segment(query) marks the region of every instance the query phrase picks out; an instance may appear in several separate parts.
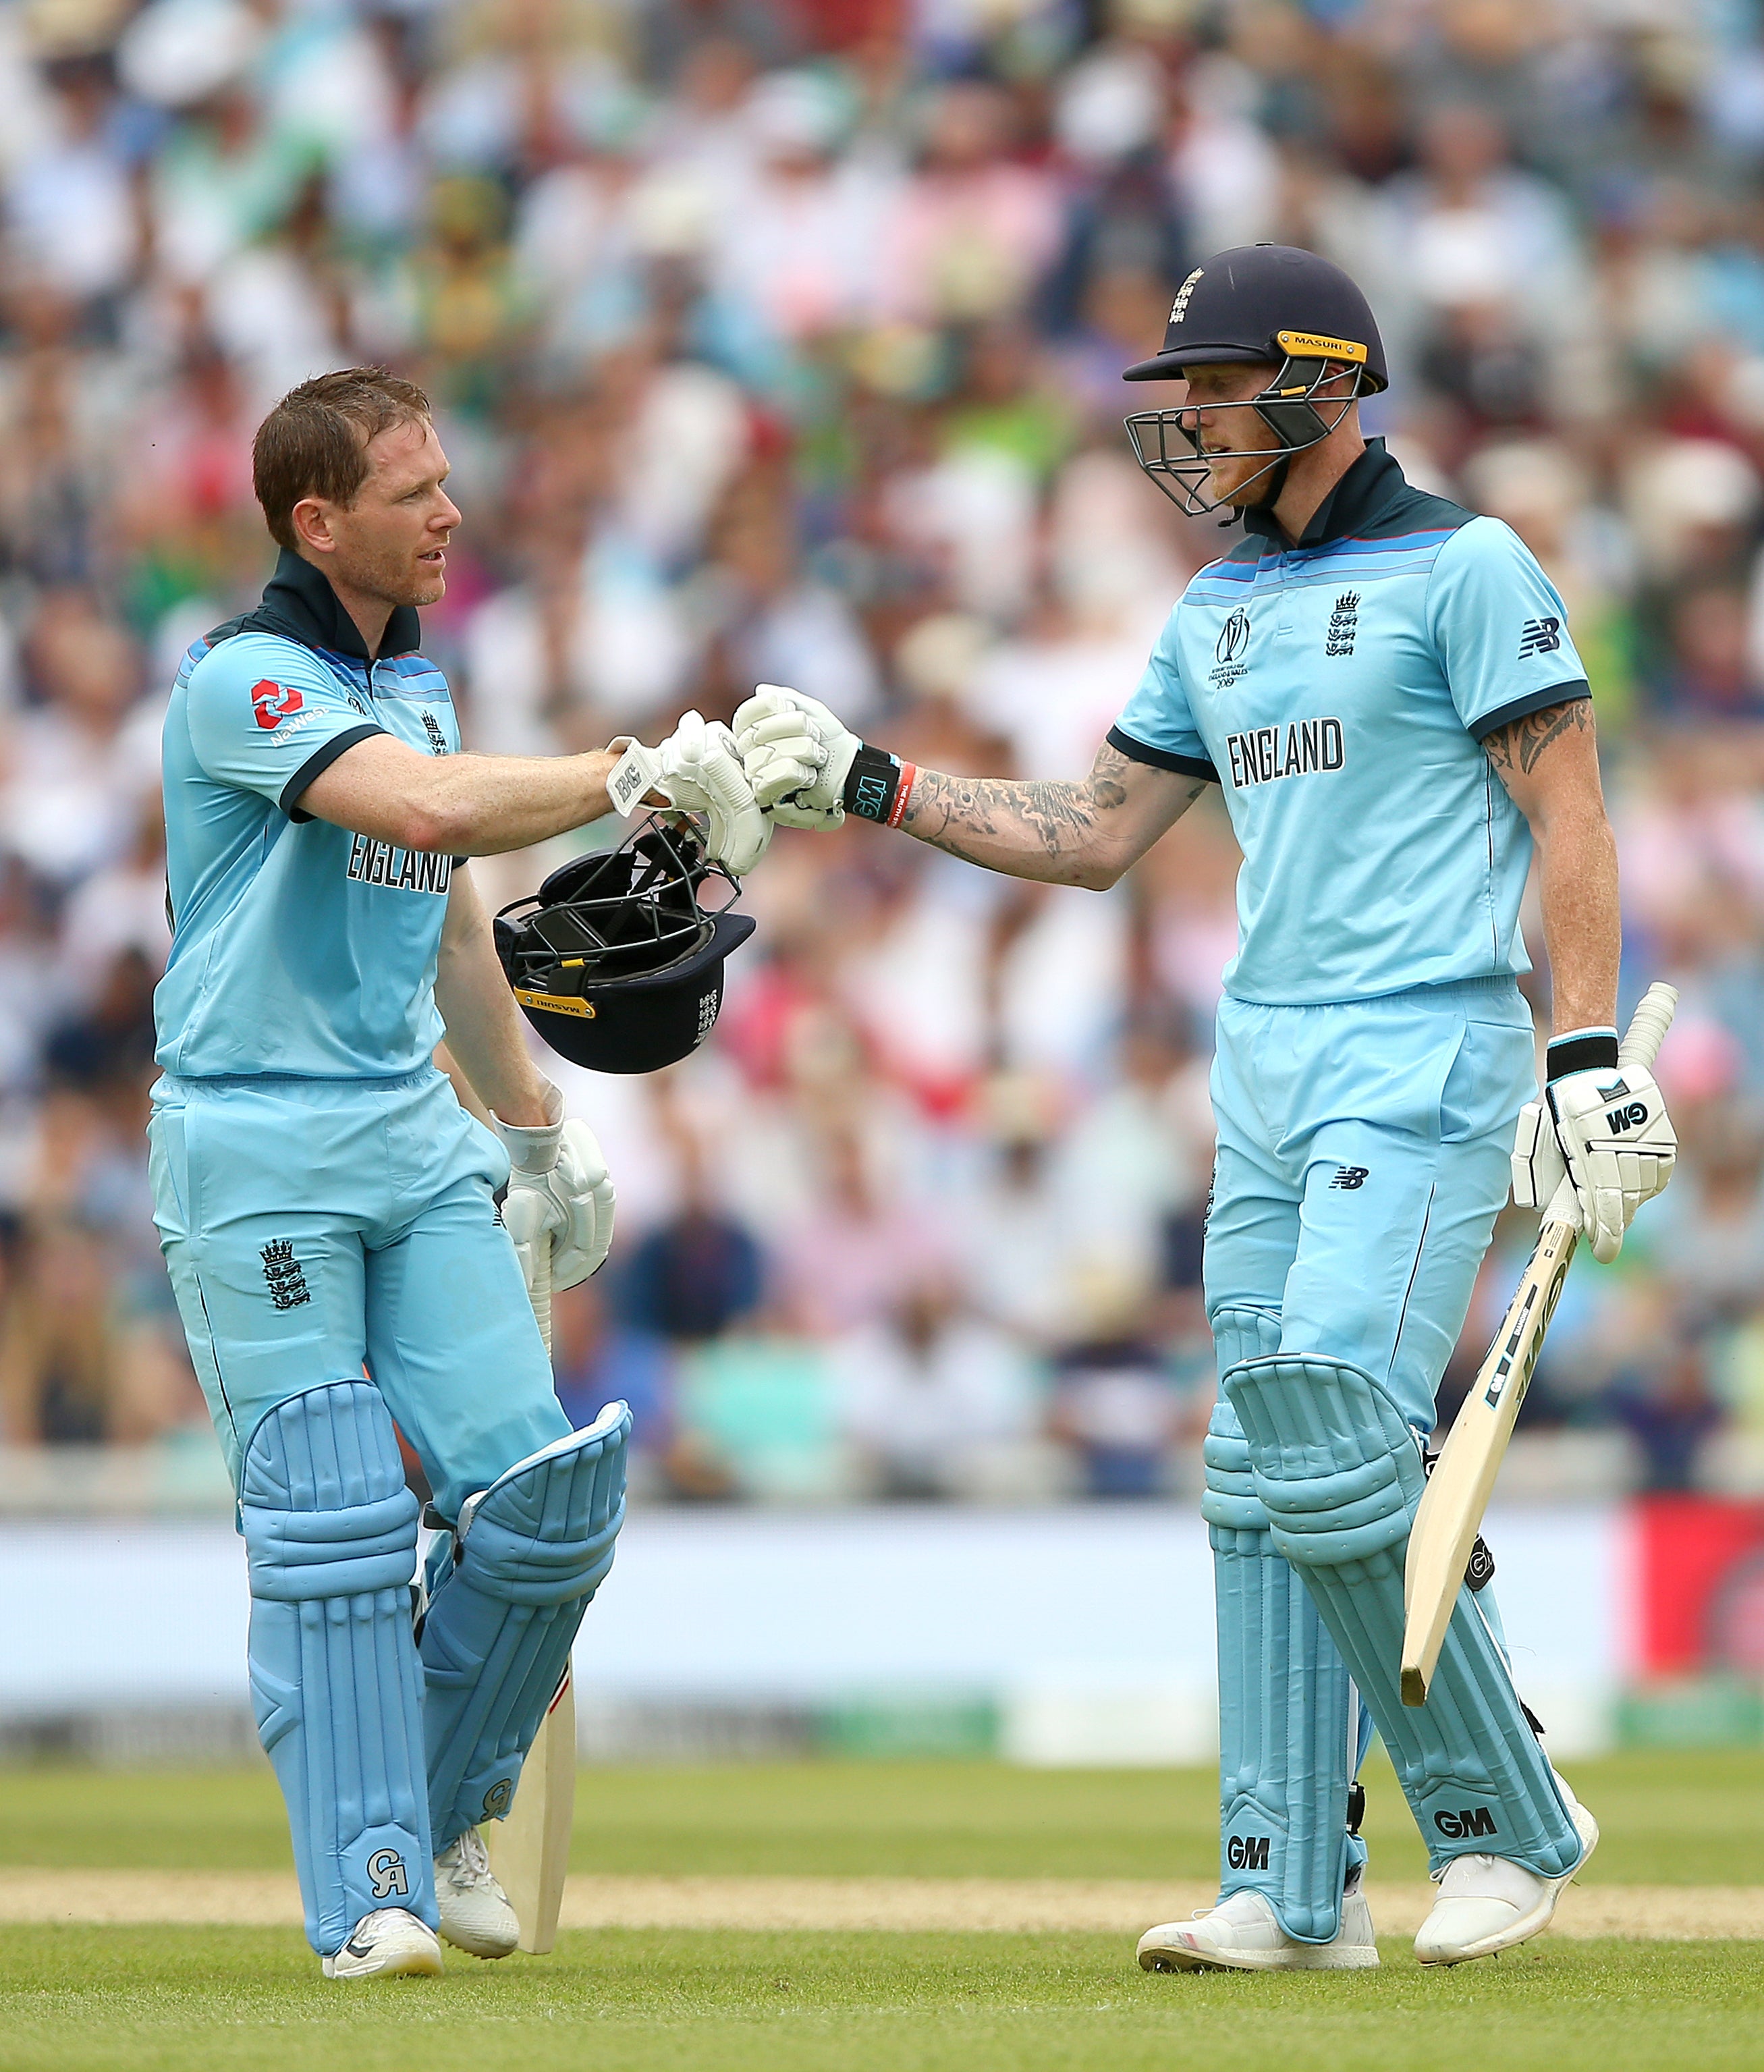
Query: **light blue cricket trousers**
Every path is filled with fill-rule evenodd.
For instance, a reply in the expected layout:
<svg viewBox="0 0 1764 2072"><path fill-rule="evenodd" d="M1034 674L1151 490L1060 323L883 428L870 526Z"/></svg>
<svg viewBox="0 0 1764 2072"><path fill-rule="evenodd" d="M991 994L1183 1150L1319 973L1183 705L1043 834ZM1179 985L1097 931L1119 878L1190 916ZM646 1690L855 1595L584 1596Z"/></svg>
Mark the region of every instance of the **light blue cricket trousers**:
<svg viewBox="0 0 1764 2072"><path fill-rule="evenodd" d="M149 1129L157 1225L197 1374L237 1487L245 1449L261 1419L296 1394L368 1373L424 1466L439 1511L453 1519L465 1498L568 1431L509 1237L498 1219L494 1196L508 1182L508 1156L494 1135L462 1109L445 1075L430 1068L389 1080L162 1078Z"/></svg>
<svg viewBox="0 0 1764 2072"><path fill-rule="evenodd" d="M1421 988L1371 1001L1316 1006L1264 1006L1227 998L1221 1004L1211 1086L1219 1145L1203 1267L1207 1309L1258 1308L1277 1317L1281 1350L1346 1361L1385 1385L1413 1429L1431 1431L1437 1384L1463 1323L1478 1270L1509 1186L1511 1150L1519 1107L1535 1092L1535 1050L1529 1009L1511 977Z"/></svg>

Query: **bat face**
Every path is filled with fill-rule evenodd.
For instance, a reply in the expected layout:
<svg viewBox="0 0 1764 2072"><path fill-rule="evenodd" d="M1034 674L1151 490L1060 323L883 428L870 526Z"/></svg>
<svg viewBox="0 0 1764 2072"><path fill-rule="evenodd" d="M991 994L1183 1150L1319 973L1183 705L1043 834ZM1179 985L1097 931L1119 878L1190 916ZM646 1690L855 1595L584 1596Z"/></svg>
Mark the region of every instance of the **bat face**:
<svg viewBox="0 0 1764 2072"><path fill-rule="evenodd" d="M1570 1226L1548 1226L1541 1232L1519 1292L1483 1365L1488 1377L1482 1399L1491 1410L1497 1408L1511 1388L1515 1393L1515 1411L1523 1403L1573 1254L1577 1235ZM1552 1234L1557 1234L1555 1260L1546 1282L1540 1270ZM1490 1371L1490 1361L1499 1350L1499 1355ZM1566 1230L1565 1243L1558 1235Z"/></svg>

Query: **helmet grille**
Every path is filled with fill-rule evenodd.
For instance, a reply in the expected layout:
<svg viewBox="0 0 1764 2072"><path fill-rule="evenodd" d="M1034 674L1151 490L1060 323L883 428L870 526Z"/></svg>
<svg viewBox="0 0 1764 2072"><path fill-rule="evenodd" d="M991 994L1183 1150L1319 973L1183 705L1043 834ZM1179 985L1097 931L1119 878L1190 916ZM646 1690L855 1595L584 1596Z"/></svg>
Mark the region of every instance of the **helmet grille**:
<svg viewBox="0 0 1764 2072"><path fill-rule="evenodd" d="M707 861L701 841L689 823L656 817L644 824L615 849L577 859L549 875L536 894L505 908L495 923L498 948L512 984L572 996L608 982L659 973L693 954L708 940L716 917L739 890L724 870ZM715 886L727 887L729 894L707 906L700 894Z"/></svg>

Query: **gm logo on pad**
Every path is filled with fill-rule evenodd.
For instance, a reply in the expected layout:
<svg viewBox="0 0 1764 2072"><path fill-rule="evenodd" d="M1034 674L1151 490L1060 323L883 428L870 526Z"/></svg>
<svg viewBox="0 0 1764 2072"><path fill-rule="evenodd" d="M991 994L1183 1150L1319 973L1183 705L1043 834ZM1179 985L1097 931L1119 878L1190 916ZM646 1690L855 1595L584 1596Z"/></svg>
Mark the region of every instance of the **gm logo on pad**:
<svg viewBox="0 0 1764 2072"><path fill-rule="evenodd" d="M1434 1815L1434 1825L1442 1836L1454 1840L1495 1836L1498 1831L1493 1814L1487 1807L1473 1807L1454 1811L1448 1809Z"/></svg>

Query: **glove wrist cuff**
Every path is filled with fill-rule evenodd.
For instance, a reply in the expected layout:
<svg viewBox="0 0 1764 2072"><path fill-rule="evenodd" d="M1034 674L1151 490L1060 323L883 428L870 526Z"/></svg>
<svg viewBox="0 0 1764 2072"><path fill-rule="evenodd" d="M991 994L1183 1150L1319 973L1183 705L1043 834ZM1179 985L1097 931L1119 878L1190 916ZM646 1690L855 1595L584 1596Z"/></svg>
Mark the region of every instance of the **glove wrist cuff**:
<svg viewBox="0 0 1764 2072"><path fill-rule="evenodd" d="M1546 1052L1546 1078L1550 1083L1573 1073L1587 1071L1615 1069L1618 1063L1618 1039L1615 1029L1577 1030L1551 1041Z"/></svg>
<svg viewBox="0 0 1764 2072"><path fill-rule="evenodd" d="M515 1170L530 1176L541 1176L551 1171L557 1164L563 1129L563 1099L559 1089L548 1082L545 1087L545 1108L553 1120L544 1126L510 1125L492 1112L492 1119Z"/></svg>
<svg viewBox="0 0 1764 2072"><path fill-rule="evenodd" d="M917 775L916 767L866 742L860 742L845 775L841 800L846 813L892 828L899 825Z"/></svg>

